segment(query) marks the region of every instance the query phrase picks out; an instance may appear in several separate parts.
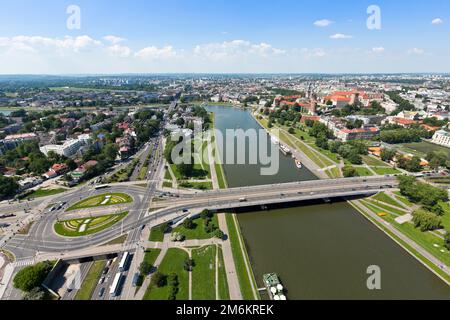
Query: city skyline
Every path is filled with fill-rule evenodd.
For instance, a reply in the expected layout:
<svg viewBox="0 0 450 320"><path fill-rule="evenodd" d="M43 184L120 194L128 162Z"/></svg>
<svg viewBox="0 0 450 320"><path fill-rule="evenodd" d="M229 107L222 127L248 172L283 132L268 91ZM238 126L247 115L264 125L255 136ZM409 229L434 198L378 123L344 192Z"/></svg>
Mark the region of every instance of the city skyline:
<svg viewBox="0 0 450 320"><path fill-rule="evenodd" d="M275 4L267 1L239 3L173 0L169 1L136 2L134 6L117 3L79 1L75 3L62 1L56 5L50 1L43 1L37 9L28 1L2 3L0 17L0 74L110 74L133 73L395 73L441 73L450 72L448 68L450 46L443 41L450 32L446 12L450 7L445 1L411 2L407 5L385 1L372 2L366 1L348 1L338 4L327 1L303 2L285 0ZM368 28L368 19L377 18L373 5L380 10L379 27ZM80 16L74 9L79 8Z"/></svg>

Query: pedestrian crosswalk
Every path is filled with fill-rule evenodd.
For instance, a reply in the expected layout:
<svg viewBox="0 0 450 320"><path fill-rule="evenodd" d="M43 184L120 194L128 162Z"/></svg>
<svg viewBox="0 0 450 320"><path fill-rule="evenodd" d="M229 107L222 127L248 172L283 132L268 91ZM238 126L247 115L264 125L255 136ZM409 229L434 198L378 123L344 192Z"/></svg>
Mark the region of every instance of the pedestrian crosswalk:
<svg viewBox="0 0 450 320"><path fill-rule="evenodd" d="M15 268L22 267L30 266L34 264L34 259L22 259L24 260L19 260L14 262L13 265Z"/></svg>

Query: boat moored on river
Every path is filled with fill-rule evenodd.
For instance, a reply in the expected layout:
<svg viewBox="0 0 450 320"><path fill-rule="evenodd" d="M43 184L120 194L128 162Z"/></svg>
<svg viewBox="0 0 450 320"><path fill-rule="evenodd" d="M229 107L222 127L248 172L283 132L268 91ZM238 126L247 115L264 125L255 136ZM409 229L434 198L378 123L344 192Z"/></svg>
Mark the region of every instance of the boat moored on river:
<svg viewBox="0 0 450 320"><path fill-rule="evenodd" d="M280 301L288 300L287 299L284 288L277 274L273 273L269 274L265 274L263 277L264 283L267 289L269 296L271 300Z"/></svg>

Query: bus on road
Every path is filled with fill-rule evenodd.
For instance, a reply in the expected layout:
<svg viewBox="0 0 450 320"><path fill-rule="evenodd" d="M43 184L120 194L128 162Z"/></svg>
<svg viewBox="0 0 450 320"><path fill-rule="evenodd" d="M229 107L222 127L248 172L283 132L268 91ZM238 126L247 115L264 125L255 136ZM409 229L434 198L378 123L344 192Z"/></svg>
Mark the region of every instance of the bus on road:
<svg viewBox="0 0 450 320"><path fill-rule="evenodd" d="M124 272L126 269L128 262L128 260L130 256L129 252L125 252L123 255L119 265L119 270L120 272Z"/></svg>
<svg viewBox="0 0 450 320"><path fill-rule="evenodd" d="M119 291L121 283L122 278L122 274L120 272L118 273L117 273L110 288L110 296L112 297L116 297L119 295Z"/></svg>
<svg viewBox="0 0 450 320"><path fill-rule="evenodd" d="M98 185L100 186L95 186L94 189L97 190L109 188L109 185Z"/></svg>

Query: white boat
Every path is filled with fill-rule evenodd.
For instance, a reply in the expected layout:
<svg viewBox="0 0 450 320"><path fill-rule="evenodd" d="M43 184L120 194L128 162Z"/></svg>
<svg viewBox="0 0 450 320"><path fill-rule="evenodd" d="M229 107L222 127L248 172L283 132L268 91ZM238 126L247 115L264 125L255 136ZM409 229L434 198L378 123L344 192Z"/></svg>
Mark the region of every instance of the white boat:
<svg viewBox="0 0 450 320"><path fill-rule="evenodd" d="M303 166L301 161L297 159L295 159L295 162L296 166L298 169L302 169Z"/></svg>
<svg viewBox="0 0 450 320"><path fill-rule="evenodd" d="M280 144L280 148L283 154L288 155L292 152L291 151L287 146Z"/></svg>

